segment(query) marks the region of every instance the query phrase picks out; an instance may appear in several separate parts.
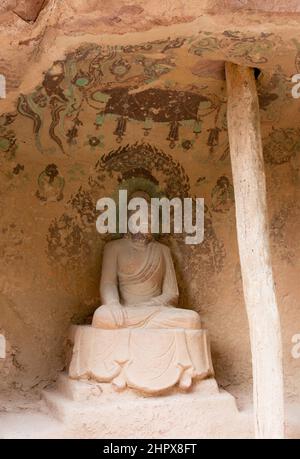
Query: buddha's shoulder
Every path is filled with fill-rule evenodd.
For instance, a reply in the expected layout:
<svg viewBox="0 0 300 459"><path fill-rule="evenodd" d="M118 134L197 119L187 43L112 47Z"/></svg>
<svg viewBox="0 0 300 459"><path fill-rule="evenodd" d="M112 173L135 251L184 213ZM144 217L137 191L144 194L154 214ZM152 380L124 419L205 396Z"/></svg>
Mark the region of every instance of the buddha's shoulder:
<svg viewBox="0 0 300 459"><path fill-rule="evenodd" d="M121 249L124 245L124 239L117 239L110 241L106 243L104 248L106 252L107 251L113 251Z"/></svg>
<svg viewBox="0 0 300 459"><path fill-rule="evenodd" d="M170 248L164 244L157 241L153 242L154 245L159 248L162 252L166 253L170 253Z"/></svg>

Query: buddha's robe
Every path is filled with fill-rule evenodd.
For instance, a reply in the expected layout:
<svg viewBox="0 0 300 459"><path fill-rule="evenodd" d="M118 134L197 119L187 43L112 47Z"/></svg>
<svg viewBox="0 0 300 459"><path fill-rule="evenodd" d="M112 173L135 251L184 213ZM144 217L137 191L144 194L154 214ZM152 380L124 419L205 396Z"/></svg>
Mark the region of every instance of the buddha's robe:
<svg viewBox="0 0 300 459"><path fill-rule="evenodd" d="M102 274L100 288L103 305L97 309L94 315L92 325L97 328L107 329L126 328L170 328L201 329L201 323L199 315L194 311L176 308L178 297L178 289L174 267L169 248L164 245L154 241L141 245L126 238L108 243L105 247L102 268Z"/></svg>

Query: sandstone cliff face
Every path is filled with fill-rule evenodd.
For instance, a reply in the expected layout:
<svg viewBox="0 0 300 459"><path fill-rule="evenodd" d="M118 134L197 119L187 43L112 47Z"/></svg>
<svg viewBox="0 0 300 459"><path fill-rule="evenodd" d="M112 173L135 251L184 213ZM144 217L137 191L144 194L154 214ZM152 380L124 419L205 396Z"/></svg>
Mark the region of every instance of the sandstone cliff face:
<svg viewBox="0 0 300 459"><path fill-rule="evenodd" d="M4 0L0 7L0 13L9 12L13 12L22 19L26 21L35 21L41 11L48 1L48 0L8 0Z"/></svg>

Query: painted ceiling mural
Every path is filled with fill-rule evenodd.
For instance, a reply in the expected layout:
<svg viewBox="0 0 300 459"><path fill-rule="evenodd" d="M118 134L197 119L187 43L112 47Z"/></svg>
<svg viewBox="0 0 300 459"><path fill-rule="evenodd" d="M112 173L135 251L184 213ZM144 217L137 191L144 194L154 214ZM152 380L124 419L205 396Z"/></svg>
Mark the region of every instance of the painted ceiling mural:
<svg viewBox="0 0 300 459"><path fill-rule="evenodd" d="M230 167L226 119L226 101L224 59L243 59L245 64L262 69L258 84L265 149L265 161L272 168L288 165L294 172L294 180L298 181L299 128L291 126L289 112L299 112L300 106L291 98L290 76L298 70L300 45L290 40L289 47L296 57L292 69L285 56L276 55L276 50L283 49L281 37L260 32L247 35L234 30L221 33L201 33L196 37L178 37L137 45L102 47L96 44L85 44L67 55L65 60L55 62L34 92L28 95L20 95L15 112L0 116L1 191L11 195L21 189L26 190L28 202L34 198L33 213L42 214L39 238L43 238L47 262L59 270L67 288L73 288L74 271L81 284L80 295L85 296L91 291L89 281L95 287L99 269L99 257L104 241L95 231L95 203L102 195L114 195L119 188L143 188L153 195L204 197L206 202L206 240L200 247L185 247L178 237L166 242L172 244L182 291L189 302L191 293L203 304L206 300L206 293L196 287L199 273L206 284L223 269L226 256L226 248L221 233L225 224L232 229L234 224L234 195ZM195 264L197 276L191 280L189 292L186 282L188 271ZM17 224L16 232L23 235L25 230L20 222L7 222L2 227ZM86 266L91 270L91 276L87 276Z"/></svg>
<svg viewBox="0 0 300 459"><path fill-rule="evenodd" d="M21 96L18 105L18 112L33 121L36 148L43 153L50 153L57 148L64 154L85 139L92 148L101 145L101 130L107 119L113 123L112 133L118 143L122 142L131 121L137 123L145 135L149 135L154 123L163 123L166 127L166 137L172 149L179 139L181 123L189 123L194 133L199 135L203 118L216 111L216 118L221 110L222 100L213 93L205 94L204 88L184 82L178 84L172 78L172 73L176 72L176 61L173 53L183 45L185 40L170 40L133 47L107 48L91 45L84 46L68 56L65 62L56 62L51 70L46 75L42 85L30 96ZM84 126L83 120L91 119L90 133L83 136ZM46 130L46 143L49 135L53 144L52 149L47 149L42 140ZM44 122L49 119L50 124Z"/></svg>
<svg viewBox="0 0 300 459"><path fill-rule="evenodd" d="M65 61L57 61L45 76L41 85L30 95L21 95L18 104L18 114L32 120L35 145L38 151L49 154L59 151L70 155L72 146L77 146L85 140L92 147L101 146L101 130L106 120L114 120L113 133L120 144L131 121L140 124L146 136L151 130L154 123L164 123L166 127L166 136L172 149L179 139L181 125L189 123L194 134L200 134L203 122L209 115L214 114L215 127L208 140L212 145L216 142L224 120L224 72L224 60L242 59L246 65L263 68L266 84L262 85L260 95L261 108L264 112L270 104L278 104L286 96L289 89L289 78L299 67L300 44L291 39L290 49L295 55L295 67L290 69L290 60L283 53L282 39L272 33L244 34L237 31L226 31L221 34L199 33L199 37L169 39L144 44L113 47L103 47L93 44L87 44L68 55ZM1 123L1 150L6 158L14 157L17 144L13 129L8 129L15 120L16 114L9 114ZM88 117L93 122L89 133L83 138L84 122ZM187 141L185 147L191 146ZM282 61L282 67L277 63Z"/></svg>

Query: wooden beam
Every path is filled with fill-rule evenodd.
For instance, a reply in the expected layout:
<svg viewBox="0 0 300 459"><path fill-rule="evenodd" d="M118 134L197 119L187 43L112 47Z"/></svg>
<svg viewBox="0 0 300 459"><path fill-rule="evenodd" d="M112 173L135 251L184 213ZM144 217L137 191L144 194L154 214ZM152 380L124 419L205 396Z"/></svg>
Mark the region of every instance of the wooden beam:
<svg viewBox="0 0 300 459"><path fill-rule="evenodd" d="M275 292L270 253L265 175L260 125L259 106L253 69L226 62L226 73L228 100L228 130L235 197L237 234L242 275L244 296L249 324L252 356L253 376L254 417L256 438L284 438L284 401L281 330Z"/></svg>

